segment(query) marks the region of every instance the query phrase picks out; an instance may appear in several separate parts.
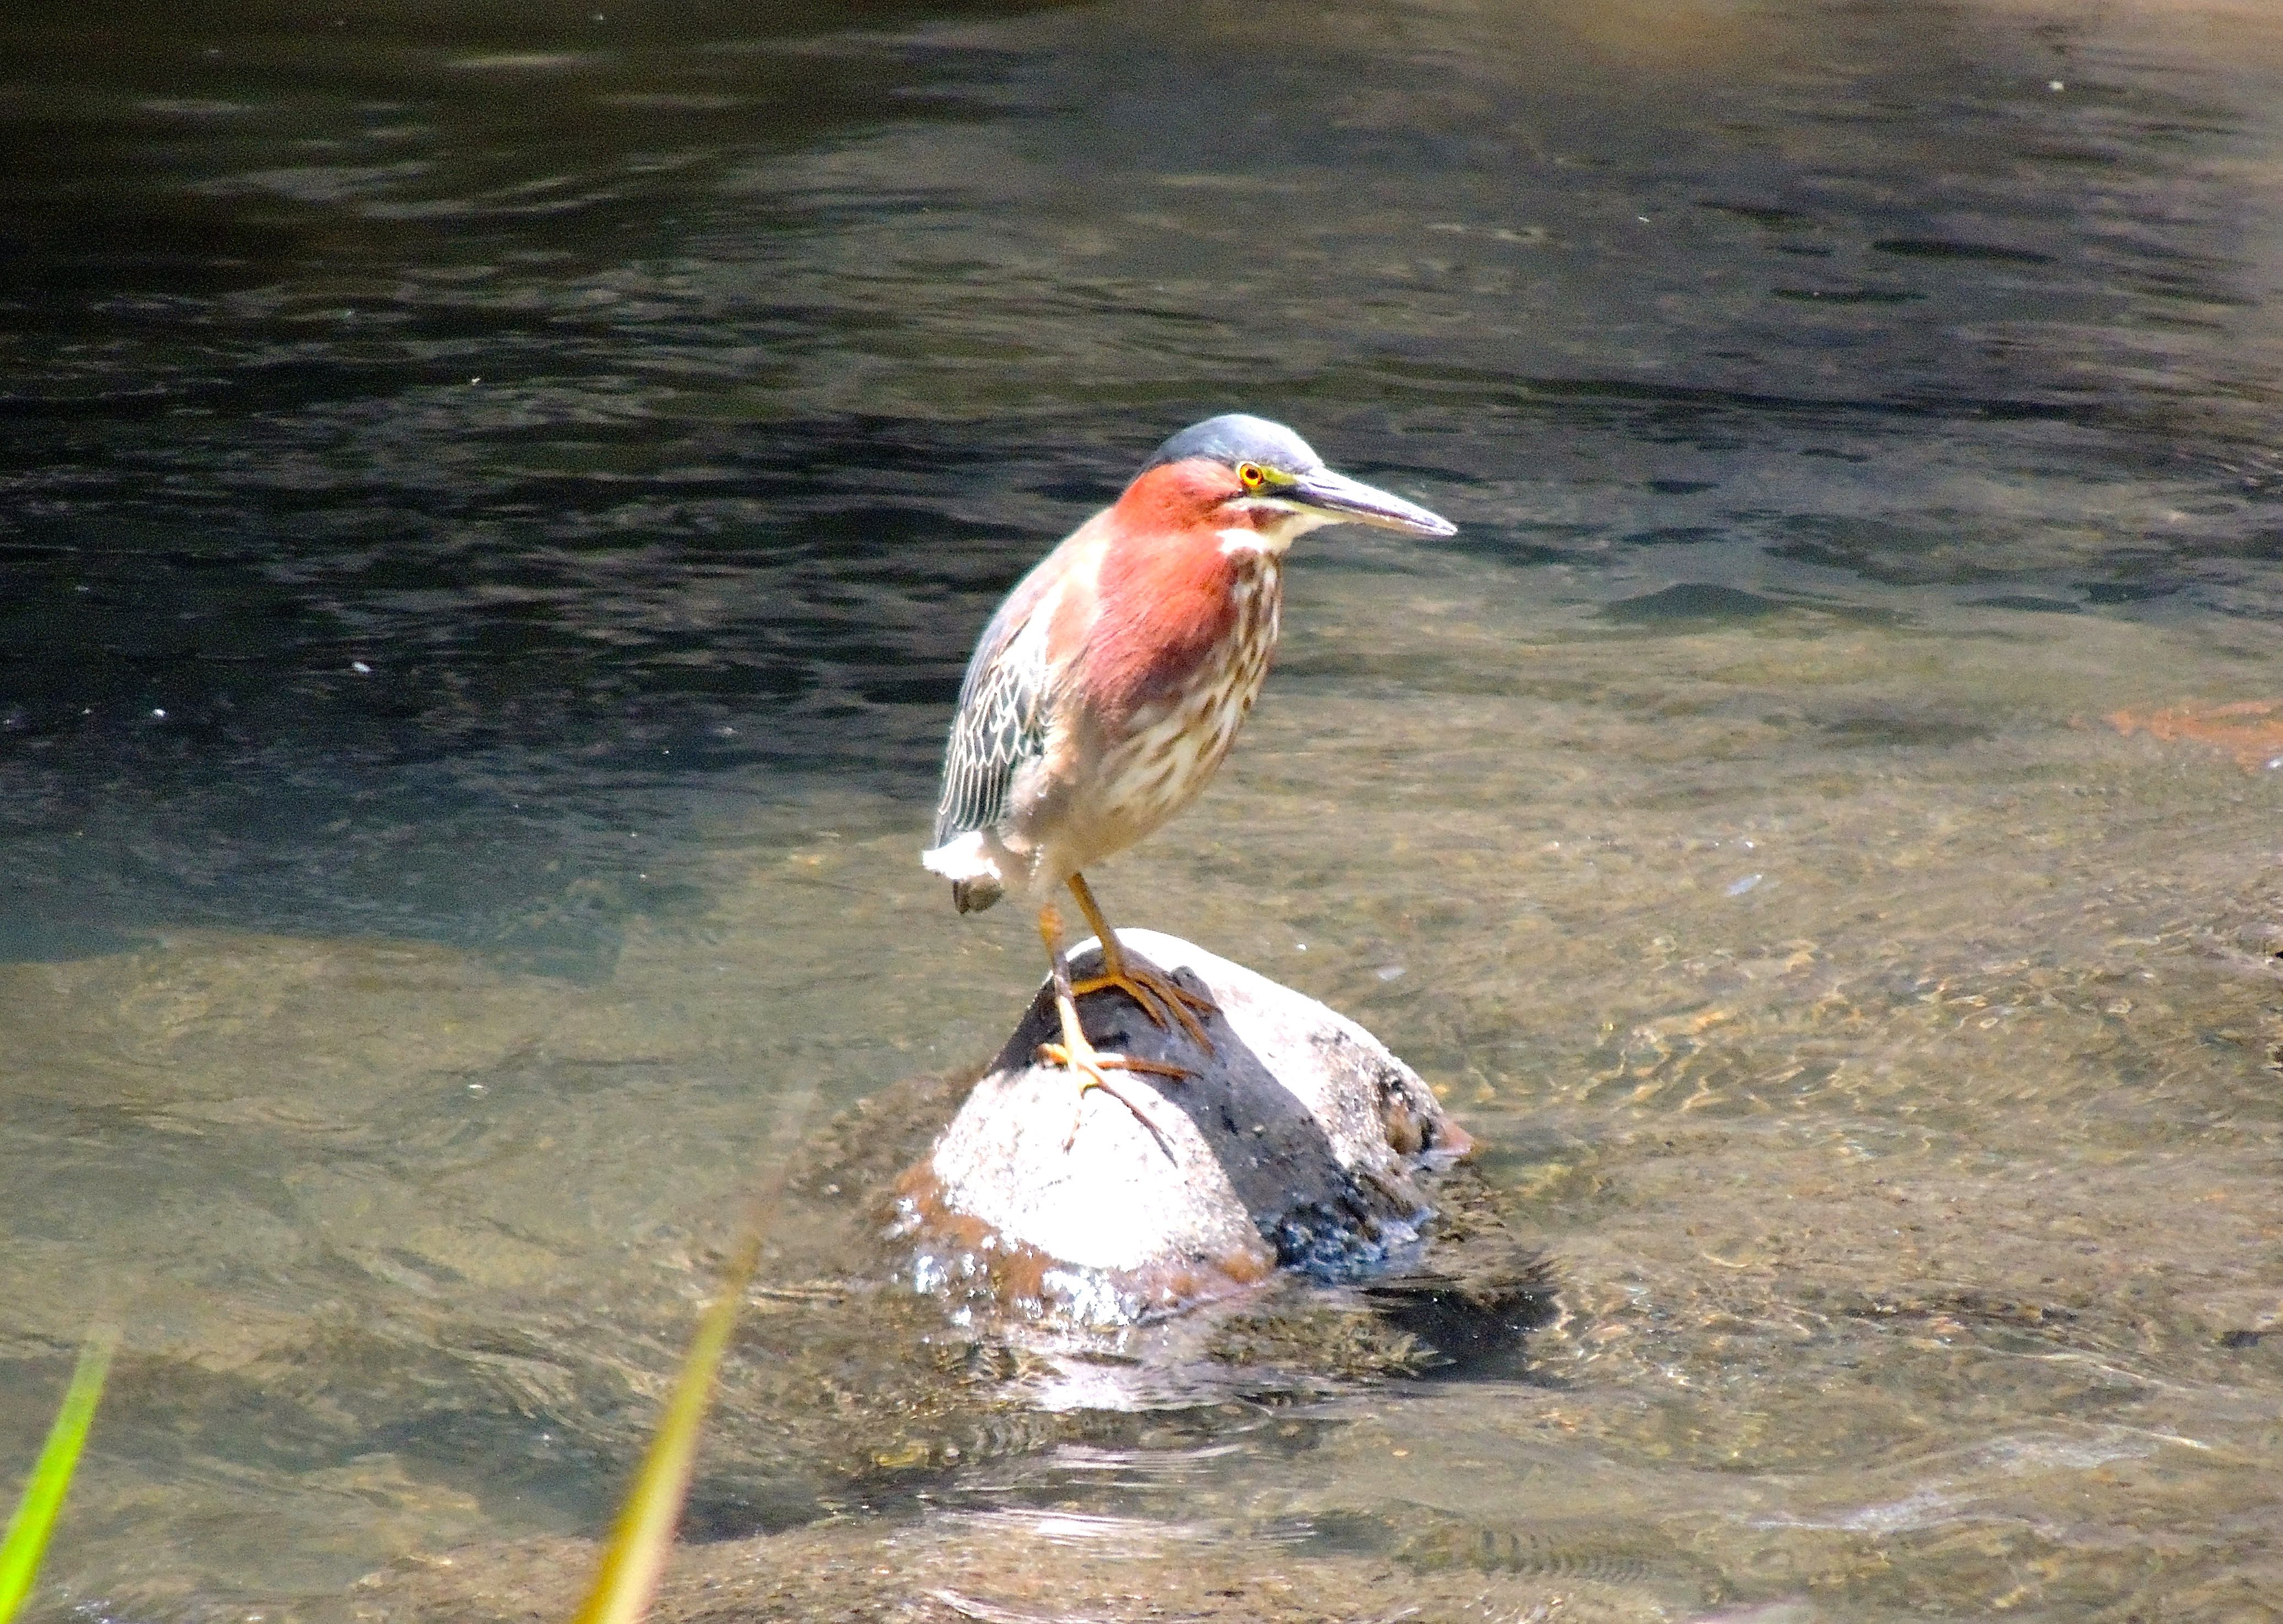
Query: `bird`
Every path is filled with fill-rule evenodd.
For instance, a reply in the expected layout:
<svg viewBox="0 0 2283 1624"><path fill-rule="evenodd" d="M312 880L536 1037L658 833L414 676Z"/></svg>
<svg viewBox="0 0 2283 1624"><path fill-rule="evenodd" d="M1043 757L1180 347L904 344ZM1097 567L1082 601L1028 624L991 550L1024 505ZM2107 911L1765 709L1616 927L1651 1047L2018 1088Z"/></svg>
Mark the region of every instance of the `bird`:
<svg viewBox="0 0 2283 1624"><path fill-rule="evenodd" d="M1016 585L984 628L966 670L947 742L938 810L923 866L947 880L961 914L986 909L1010 890L1035 910L1050 967L1061 1042L1040 1045L1037 1057L1077 1076L1079 1102L1099 1087L1150 1125L1148 1111L1110 1079L1113 1070L1188 1077L1186 1068L1095 1048L1079 1023L1077 998L1111 987L1131 998L1159 1029L1179 1025L1210 1054L1211 999L1125 956L1082 872L1153 833L1194 801L1225 759L1262 686L1279 633L1283 556L1295 539L1321 526L1351 521L1422 537L1449 537L1457 526L1430 510L1335 471L1290 427L1234 412L1197 423L1165 440L1111 504L1080 524ZM1066 889L1100 943L1100 973L1073 983L1058 902Z"/></svg>

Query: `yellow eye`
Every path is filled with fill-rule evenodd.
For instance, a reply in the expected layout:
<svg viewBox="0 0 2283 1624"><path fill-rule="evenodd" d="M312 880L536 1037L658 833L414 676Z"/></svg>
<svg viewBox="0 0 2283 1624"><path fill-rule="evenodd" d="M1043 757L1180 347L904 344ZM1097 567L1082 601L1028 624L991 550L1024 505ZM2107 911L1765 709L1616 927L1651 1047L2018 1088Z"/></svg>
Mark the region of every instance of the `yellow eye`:
<svg viewBox="0 0 2283 1624"><path fill-rule="evenodd" d="M1248 462L1239 465L1236 471L1242 484L1248 489L1258 489L1265 483L1266 476L1259 465Z"/></svg>

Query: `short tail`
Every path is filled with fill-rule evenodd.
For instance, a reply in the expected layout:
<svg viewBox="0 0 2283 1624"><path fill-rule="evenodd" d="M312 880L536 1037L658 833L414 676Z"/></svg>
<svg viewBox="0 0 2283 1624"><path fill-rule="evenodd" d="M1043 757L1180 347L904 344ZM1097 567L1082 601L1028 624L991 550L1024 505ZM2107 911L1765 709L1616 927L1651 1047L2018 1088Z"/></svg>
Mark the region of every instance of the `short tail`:
<svg viewBox="0 0 2283 1624"><path fill-rule="evenodd" d="M962 914L985 910L998 901L1005 892L1001 878L979 832L970 831L922 854L923 866L951 880L954 903Z"/></svg>

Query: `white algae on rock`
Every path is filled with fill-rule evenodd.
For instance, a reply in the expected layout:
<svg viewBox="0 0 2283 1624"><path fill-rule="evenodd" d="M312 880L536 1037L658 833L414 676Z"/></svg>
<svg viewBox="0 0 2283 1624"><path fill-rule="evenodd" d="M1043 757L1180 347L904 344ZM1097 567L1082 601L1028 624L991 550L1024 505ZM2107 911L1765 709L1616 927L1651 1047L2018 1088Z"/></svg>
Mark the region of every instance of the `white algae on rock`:
<svg viewBox="0 0 2283 1624"><path fill-rule="evenodd" d="M1042 988L1013 1036L931 1150L899 1185L900 1230L917 1244L916 1273L922 1286L986 1294L1017 1309L1096 1324L1127 1323L1259 1281L1282 1264L1329 1279L1368 1275L1409 1255L1431 1209L1414 1176L1461 1158L1471 1146L1419 1077L1361 1027L1313 999L1175 937L1138 929L1119 932L1125 950L1215 999L1208 1053L1179 1030L1160 1030L1123 994L1102 991L1080 1001L1086 1029L1100 1049L1187 1068L1184 1079L1120 1070L1118 1096L1099 1088L1083 1095L1069 1070L1036 1061L1037 1047L1058 1035L1049 989ZM1091 941L1071 955L1080 980L1100 956Z"/></svg>

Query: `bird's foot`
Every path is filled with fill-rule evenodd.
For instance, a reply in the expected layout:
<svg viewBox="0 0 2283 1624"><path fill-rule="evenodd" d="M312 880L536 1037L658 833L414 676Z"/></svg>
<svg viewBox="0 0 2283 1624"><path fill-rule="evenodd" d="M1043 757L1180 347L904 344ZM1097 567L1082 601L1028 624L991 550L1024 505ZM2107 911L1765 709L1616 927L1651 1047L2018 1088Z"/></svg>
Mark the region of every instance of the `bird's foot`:
<svg viewBox="0 0 2283 1624"><path fill-rule="evenodd" d="M1200 1018L1219 1013L1219 1006L1208 996L1183 986L1161 971L1122 962L1114 968L1076 983L1071 990L1075 998L1108 988L1123 991L1160 1030L1171 1030L1176 1022L1199 1047L1211 1055L1214 1046Z"/></svg>
<svg viewBox="0 0 2283 1624"><path fill-rule="evenodd" d="M1064 1067L1079 1077L1078 1101L1082 1112L1085 1093L1097 1087L1122 1105L1165 1146L1165 1137L1148 1108L1112 1081L1109 1074L1114 1070L1134 1071L1185 1081L1191 1074L1188 1069L1176 1065L1097 1050L1081 1039L1075 1047L1058 1043L1041 1043L1036 1051L1039 1060ZM1075 1141L1081 1115L1075 1114L1064 1148L1067 1151Z"/></svg>

